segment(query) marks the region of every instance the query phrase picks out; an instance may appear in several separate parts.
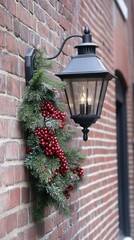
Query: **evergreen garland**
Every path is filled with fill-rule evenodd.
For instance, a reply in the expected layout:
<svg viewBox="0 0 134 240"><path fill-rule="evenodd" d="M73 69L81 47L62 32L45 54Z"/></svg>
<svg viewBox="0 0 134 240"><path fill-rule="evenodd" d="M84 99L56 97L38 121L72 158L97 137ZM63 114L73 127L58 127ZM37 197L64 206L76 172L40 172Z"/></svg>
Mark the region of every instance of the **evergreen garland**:
<svg viewBox="0 0 134 240"><path fill-rule="evenodd" d="M72 149L69 145L72 133L65 128L66 123L65 119L66 117L64 111L65 106L61 100L58 91L64 90L64 83L59 80L50 80L44 69L48 69L52 66L47 62L44 61L42 52L38 51L36 55L35 64L35 69L33 77L26 88L25 96L21 107L19 111L19 118L26 136L26 150L25 167L30 171L32 178L32 184L35 192L36 200L35 198L34 216L37 221L42 218L44 213L43 208L49 205L52 205L62 213L65 215L69 215L69 208L67 200L70 196L70 193L78 188L79 184L83 179L83 170L80 165L84 159L80 154L80 149Z"/></svg>

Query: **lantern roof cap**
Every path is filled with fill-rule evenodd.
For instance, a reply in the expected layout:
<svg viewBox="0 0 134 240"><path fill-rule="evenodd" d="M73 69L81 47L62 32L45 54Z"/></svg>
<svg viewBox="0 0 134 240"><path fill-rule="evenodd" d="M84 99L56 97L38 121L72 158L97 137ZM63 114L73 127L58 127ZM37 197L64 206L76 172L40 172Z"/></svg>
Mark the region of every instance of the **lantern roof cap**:
<svg viewBox="0 0 134 240"><path fill-rule="evenodd" d="M86 77L92 76L90 77L104 77L108 76L108 79L106 80L110 80L115 76L111 74L110 74L105 67L101 61L101 59L94 54L80 54L82 55L78 55L72 58L70 62L66 68L60 73L56 74L56 76L60 77L61 79L65 78Z"/></svg>

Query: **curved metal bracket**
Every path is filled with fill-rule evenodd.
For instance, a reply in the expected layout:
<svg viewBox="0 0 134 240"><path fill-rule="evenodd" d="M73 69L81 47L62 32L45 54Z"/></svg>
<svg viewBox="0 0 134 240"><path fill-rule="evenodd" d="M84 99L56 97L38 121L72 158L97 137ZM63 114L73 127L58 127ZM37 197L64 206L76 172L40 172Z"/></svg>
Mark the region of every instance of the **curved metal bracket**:
<svg viewBox="0 0 134 240"><path fill-rule="evenodd" d="M29 81L30 81L33 76L34 68L34 63L36 52L35 48L28 48L26 49L25 64L25 69L26 85L27 85ZM82 36L80 35L72 35L68 37L63 41L63 42L57 54L52 57L46 58L44 59L46 60L50 60L54 59L58 57L62 51L63 48L65 44L69 39L74 37L78 37L82 38Z"/></svg>
<svg viewBox="0 0 134 240"><path fill-rule="evenodd" d="M58 57L62 51L63 48L65 44L69 39L74 37L78 37L82 38L82 35L72 35L68 37L63 41L63 42L57 54L52 57L46 58L46 60L50 60L54 59Z"/></svg>

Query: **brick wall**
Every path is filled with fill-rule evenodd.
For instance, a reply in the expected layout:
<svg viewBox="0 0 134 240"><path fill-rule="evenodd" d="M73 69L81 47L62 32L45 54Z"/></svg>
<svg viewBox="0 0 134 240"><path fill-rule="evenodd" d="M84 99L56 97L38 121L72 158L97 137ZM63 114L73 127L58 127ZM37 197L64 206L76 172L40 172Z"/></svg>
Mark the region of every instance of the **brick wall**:
<svg viewBox="0 0 134 240"><path fill-rule="evenodd" d="M44 221L38 224L34 223L32 219L32 195L29 183L28 174L24 167L25 150L23 134L20 130L17 114L20 105L22 101L25 88L24 57L26 48L30 46L39 46L45 50L47 56L51 56L55 54L63 39L71 34L81 34L84 26L86 25L90 26L94 41L99 45L98 54L101 58L110 72L114 72L113 35L113 1L85 0L34 0L0 0L0 73L0 239L25 240L34 239L65 240L114 240L118 239L119 230L118 227L118 207L117 184L117 165L116 142L116 124L115 101L115 84L114 79L109 85L101 119L91 128L88 142L83 142L82 138L81 129L77 127L78 133L77 139L73 141L74 146L82 146L83 154L88 158L84 166L84 171L87 179L78 192L74 193L69 203L72 205L72 215L67 219L60 215L53 209L47 208L44 213ZM77 42L76 38L75 40L70 40L63 50L63 53L55 61L55 72L61 70L68 62L70 57L74 52L73 47Z"/></svg>
<svg viewBox="0 0 134 240"><path fill-rule="evenodd" d="M130 0L126 1L126 2L128 10L128 19L129 20L125 21L116 5L114 5L114 53L115 51L114 57L114 61L115 69L118 69L124 77L127 88L126 96L127 108L127 124L128 146L128 161L129 183L129 203L130 220L131 236L134 237L134 165L133 161L134 157L133 146L133 139L134 134L133 129L134 124L133 111L133 91L134 73L133 69L134 61L133 34L133 19L134 17L132 9L133 9L133 1Z"/></svg>
<svg viewBox="0 0 134 240"><path fill-rule="evenodd" d="M128 39L127 37L128 54L129 62L128 67L128 71L129 73L127 81L128 85L127 100L127 109L128 123L127 128L128 126L128 148L129 174L129 193L130 211L131 235L134 239L134 111L134 94L133 90L134 78L134 73L133 69L134 65L134 34L133 36L134 32L134 11L132 11L132 10L134 6L134 1L128 1L127 4L128 9L129 13L129 18L127 24L127 33Z"/></svg>

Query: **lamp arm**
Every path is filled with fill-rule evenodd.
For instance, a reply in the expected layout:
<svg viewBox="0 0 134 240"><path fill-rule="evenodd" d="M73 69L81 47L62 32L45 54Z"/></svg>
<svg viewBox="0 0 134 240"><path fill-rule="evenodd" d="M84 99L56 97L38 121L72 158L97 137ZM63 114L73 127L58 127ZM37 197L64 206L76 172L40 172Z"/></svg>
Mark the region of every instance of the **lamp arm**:
<svg viewBox="0 0 134 240"><path fill-rule="evenodd" d="M74 37L78 37L82 38L82 35L72 35L68 37L63 41L61 46L57 54L52 57L45 58L46 60L50 60L54 59L58 57L62 51L63 48L65 44L69 39Z"/></svg>

